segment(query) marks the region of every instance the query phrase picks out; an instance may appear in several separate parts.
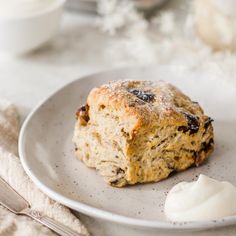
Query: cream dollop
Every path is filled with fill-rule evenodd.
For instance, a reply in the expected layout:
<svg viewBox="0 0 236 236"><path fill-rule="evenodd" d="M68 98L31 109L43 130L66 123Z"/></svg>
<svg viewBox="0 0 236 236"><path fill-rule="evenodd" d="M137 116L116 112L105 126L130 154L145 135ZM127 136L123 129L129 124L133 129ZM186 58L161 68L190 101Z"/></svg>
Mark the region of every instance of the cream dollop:
<svg viewBox="0 0 236 236"><path fill-rule="evenodd" d="M0 16L13 17L24 16L28 16L36 14L41 12L45 10L50 7L54 2L55 4L55 0L0 0Z"/></svg>
<svg viewBox="0 0 236 236"><path fill-rule="evenodd" d="M234 0L211 0L212 2L218 9L220 11L227 16L234 17L236 17L236 1Z"/></svg>
<svg viewBox="0 0 236 236"><path fill-rule="evenodd" d="M181 182L173 187L168 194L165 203L165 209L164 209L166 217L172 221L192 221L213 220L236 214L236 189L231 183L227 182L221 182L213 179L201 174L197 181L191 182Z"/></svg>

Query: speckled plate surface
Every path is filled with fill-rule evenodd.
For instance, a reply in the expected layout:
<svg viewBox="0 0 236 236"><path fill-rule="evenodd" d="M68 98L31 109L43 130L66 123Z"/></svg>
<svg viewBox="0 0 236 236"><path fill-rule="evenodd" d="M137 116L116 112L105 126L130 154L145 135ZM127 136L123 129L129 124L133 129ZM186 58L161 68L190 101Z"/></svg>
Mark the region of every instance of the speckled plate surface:
<svg viewBox="0 0 236 236"><path fill-rule="evenodd" d="M25 121L20 135L19 150L22 163L27 173L36 185L44 192L52 198L73 209L88 215L131 226L153 229L184 230L197 230L228 225L236 223L236 216L232 216L216 221L190 222L177 223L168 221L163 214L163 206L166 195L169 189L178 182L195 180L199 174L203 173L219 180L226 180L236 185L236 109L236 88L231 83L199 71L188 71L182 67L157 66L153 68L131 68L105 72L81 78L67 85L47 99L34 109ZM207 114L214 118L216 149L210 159L198 168L192 168L184 172L173 175L169 178L158 183L132 186L120 189L107 186L95 170L88 168L75 158L73 152L74 147L71 141L75 119L75 110L84 103L89 92L95 86L117 79L144 79L155 80L160 79L168 81L177 86L193 99L201 104Z"/></svg>

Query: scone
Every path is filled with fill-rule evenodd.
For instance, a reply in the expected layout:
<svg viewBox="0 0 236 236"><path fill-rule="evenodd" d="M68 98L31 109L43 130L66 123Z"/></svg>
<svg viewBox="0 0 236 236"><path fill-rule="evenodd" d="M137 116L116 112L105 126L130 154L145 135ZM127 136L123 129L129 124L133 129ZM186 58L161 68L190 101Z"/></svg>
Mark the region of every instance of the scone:
<svg viewBox="0 0 236 236"><path fill-rule="evenodd" d="M167 178L172 172L184 170L193 165L197 166L203 162L210 154L213 150L214 143L213 138L213 134L212 119L204 114L202 109L197 102L192 101L178 89L172 85L162 81L155 82L145 81L127 81L112 82L92 90L87 99L87 104L81 107L77 112L77 121L75 127L73 141L75 143L76 155L82 161L89 167L96 168L103 177L106 182L113 186L120 187L127 185L132 185L138 183L155 182Z"/></svg>

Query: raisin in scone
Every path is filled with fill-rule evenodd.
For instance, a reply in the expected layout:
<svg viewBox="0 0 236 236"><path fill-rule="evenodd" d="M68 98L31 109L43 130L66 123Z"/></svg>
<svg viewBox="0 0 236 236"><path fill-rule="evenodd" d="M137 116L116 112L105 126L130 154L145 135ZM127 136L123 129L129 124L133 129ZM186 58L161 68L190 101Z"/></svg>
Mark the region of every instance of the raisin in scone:
<svg viewBox="0 0 236 236"><path fill-rule="evenodd" d="M204 114L202 109L197 102L193 102L189 97L185 95L178 89L172 85L162 81L155 82L145 81L127 81L112 82L94 89L89 94L86 105L81 107L77 112L77 120L74 133L73 141L76 147L76 156L81 160L89 167L96 168L103 177L106 182L113 186L120 187L140 183L159 181L168 177L171 172L184 170L193 165L197 166L203 162L210 154L213 150L214 145L213 134L212 119Z"/></svg>

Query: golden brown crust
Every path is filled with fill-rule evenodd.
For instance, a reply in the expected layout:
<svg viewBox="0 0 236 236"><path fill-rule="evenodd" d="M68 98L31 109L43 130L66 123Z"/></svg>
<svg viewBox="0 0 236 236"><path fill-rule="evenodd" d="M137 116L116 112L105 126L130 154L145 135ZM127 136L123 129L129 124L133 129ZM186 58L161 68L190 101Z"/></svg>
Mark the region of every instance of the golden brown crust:
<svg viewBox="0 0 236 236"><path fill-rule="evenodd" d="M149 81L131 81L130 80L113 82L94 89L90 92L87 101L87 124L81 124L81 119L86 121L78 112L78 120L75 131L74 142L79 148L76 155L89 166L97 168L105 178L107 182L114 186L120 187L128 184L132 184L144 182L157 181L167 177L171 172L183 170L194 164L197 166L203 162L210 154L213 150L213 132L212 121L209 117L205 115L202 109L197 102L193 102L189 97L185 95L178 89L172 85L162 81L153 82ZM83 145L89 145L89 148L84 148L87 151L83 151ZM91 142L94 146L94 141L98 147L92 147ZM86 142L82 141L84 137L88 138ZM110 152L106 151L110 148Z"/></svg>
<svg viewBox="0 0 236 236"><path fill-rule="evenodd" d="M87 102L89 107L91 106L99 108L100 107L108 107L106 109L123 111L119 118L124 121L132 118L136 121L130 128L130 132L131 134L142 127L153 126L157 121L159 123L168 119L169 124L180 125L186 125L186 118L180 113L181 107L183 107L192 114L202 116L203 112L200 106L196 103L192 102L190 98L183 94L182 92L172 85L162 81L155 82L147 81L136 81L124 80L122 81L110 82L110 83L94 89L90 93ZM151 92L154 94L155 98L153 102L146 102L129 92L129 89L136 89L140 88L143 91Z"/></svg>

